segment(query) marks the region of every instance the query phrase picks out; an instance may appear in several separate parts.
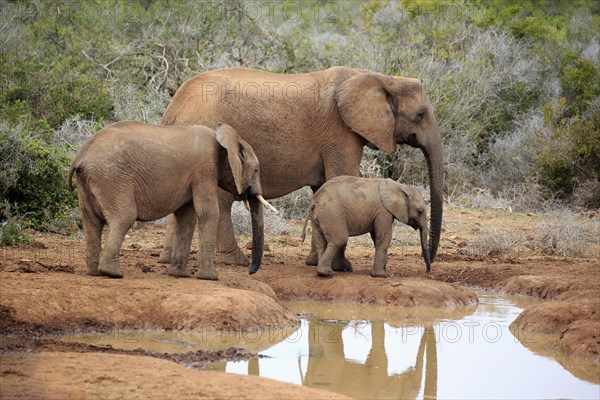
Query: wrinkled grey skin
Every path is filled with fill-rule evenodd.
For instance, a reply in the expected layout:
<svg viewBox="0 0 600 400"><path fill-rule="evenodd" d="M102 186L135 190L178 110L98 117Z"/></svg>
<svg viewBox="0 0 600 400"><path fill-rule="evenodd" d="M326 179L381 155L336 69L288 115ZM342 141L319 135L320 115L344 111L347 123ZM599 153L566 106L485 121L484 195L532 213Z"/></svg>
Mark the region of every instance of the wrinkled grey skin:
<svg viewBox="0 0 600 400"><path fill-rule="evenodd" d="M173 258L167 273L173 276L190 276L187 264L196 218L198 219L199 246L197 278L215 280L219 277L213 266L215 257L217 224L219 219L218 187L250 202L253 222L253 263L250 270L255 272L260 265L264 240L262 204L255 199L261 193L258 159L249 144L240 138L232 127L222 123L215 131L204 126L165 127L124 120L101 130L85 143L73 161L69 171L68 182L72 189L72 177L75 172L86 243L87 273L91 275L105 275L116 278L123 276L119 263L119 253L125 235L135 221L152 221L174 213L176 225ZM101 232L106 223L110 227L105 247L101 249Z"/></svg>
<svg viewBox="0 0 600 400"><path fill-rule="evenodd" d="M430 271L430 259L428 243L428 222L425 200L415 188L387 179L372 179L348 176L340 176L327 181L315 194L308 209L302 236L303 241L308 220L312 220L313 240L317 247L318 257L317 273L322 276L331 276L336 271L352 271L352 266L344 257L344 251L349 237L370 233L376 249L373 269L371 275L375 277L388 277L387 266L387 253L392 237L392 225L394 218L420 231L421 248L426 265L426 272Z"/></svg>
<svg viewBox="0 0 600 400"><path fill-rule="evenodd" d="M223 68L201 73L185 81L175 94L163 116L161 123L165 125L182 125L197 124L213 127L218 122L224 122L232 126L255 150L263 171L261 178L265 198L270 199L285 195L305 186L310 186L315 191L328 180L339 175L358 176L364 146L368 146L389 153L395 152L397 144L406 144L421 149L428 167L431 203L430 242L431 260L435 259L440 238L442 221L444 180L443 144L434 113L422 82L417 79L385 75L374 72L344 67L333 67L326 70L300 74L277 74L246 68ZM237 245L231 220L232 196L222 192L219 197L220 213L218 232L220 258L224 263L247 265L247 260ZM169 263L173 246L171 217L169 216L166 241L159 261ZM306 263L316 265L316 253L314 247Z"/></svg>

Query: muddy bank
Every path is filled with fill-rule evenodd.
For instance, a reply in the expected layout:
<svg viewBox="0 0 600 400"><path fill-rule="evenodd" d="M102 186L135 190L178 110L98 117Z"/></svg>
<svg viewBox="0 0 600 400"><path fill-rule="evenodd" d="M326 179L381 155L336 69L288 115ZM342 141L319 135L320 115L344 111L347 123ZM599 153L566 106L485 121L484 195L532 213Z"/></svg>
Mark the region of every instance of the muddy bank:
<svg viewBox="0 0 600 400"><path fill-rule="evenodd" d="M4 398L19 399L42 399L49 398L72 399L92 398L113 399L127 398L132 399L167 398L190 399L284 399L347 399L346 396L330 392L253 376L234 376L226 373L191 370L171 362L147 357L115 354L56 352L43 352L32 354L3 354L0 370L1 383L0 396Z"/></svg>
<svg viewBox="0 0 600 400"><path fill-rule="evenodd" d="M146 329L150 328L248 331L274 328L298 324L298 318L279 303L266 285L239 276L228 277L225 273L220 282L201 282L195 279L178 279L165 277L156 279L127 278L120 280L66 273L44 274L32 274L0 272L1 305L14 311L14 320L42 326L49 330L69 330L85 327L94 327L100 330L114 328ZM230 288L228 284L244 288L240 289Z"/></svg>
<svg viewBox="0 0 600 400"><path fill-rule="evenodd" d="M523 294L547 299L548 301L535 305L524 310L512 324L511 329L529 337L543 335L548 345L560 352L573 356L585 358L600 364L600 279L588 276L550 275L545 276L535 275L524 275L510 278L497 284L495 288L502 293Z"/></svg>
<svg viewBox="0 0 600 400"><path fill-rule="evenodd" d="M342 302L354 302L379 306L398 307L409 307L418 306L422 307L449 308L463 307L477 304L477 297L474 291L459 285L436 281L426 277L418 278L397 278L393 277L385 279L371 277L365 270L348 273L337 273L334 277L328 278L317 277L313 267L299 267L288 265L284 266L275 266L255 277L273 288L279 298L283 300L312 300Z"/></svg>

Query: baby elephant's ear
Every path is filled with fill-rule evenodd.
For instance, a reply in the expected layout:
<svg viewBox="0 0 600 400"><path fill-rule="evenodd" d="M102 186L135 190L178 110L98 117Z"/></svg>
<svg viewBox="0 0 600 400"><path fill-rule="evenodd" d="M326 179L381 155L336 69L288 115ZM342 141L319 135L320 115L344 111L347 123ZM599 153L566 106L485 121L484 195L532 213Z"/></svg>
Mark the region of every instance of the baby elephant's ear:
<svg viewBox="0 0 600 400"><path fill-rule="evenodd" d="M380 199L385 209L393 215L399 222L407 223L409 219L408 212L408 208L409 196L403 189L401 184L390 179L384 179L379 185L379 193Z"/></svg>
<svg viewBox="0 0 600 400"><path fill-rule="evenodd" d="M240 144L240 138L236 131L230 126L224 123L219 125L216 131L216 139L227 151L229 164L231 168L238 194L242 194L242 180L243 156Z"/></svg>

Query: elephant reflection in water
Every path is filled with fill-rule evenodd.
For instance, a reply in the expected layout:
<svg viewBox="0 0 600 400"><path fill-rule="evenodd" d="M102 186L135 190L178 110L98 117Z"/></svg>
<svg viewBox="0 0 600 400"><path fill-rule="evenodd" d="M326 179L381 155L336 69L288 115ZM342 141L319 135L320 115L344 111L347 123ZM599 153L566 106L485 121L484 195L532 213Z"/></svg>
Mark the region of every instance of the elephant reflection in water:
<svg viewBox="0 0 600 400"><path fill-rule="evenodd" d="M315 320L309 322L309 358L306 372L302 379L304 385L328 390L346 394L355 398L396 398L401 399L418 397L423 381L423 372L425 368L424 391L424 398L437 398L437 352L435 335L432 324L426 324L418 349L415 365L403 373L389 376L387 371L388 367L388 359L384 344L385 340L384 321L371 321L371 334L372 340L371 349L365 363L361 364L347 360L344 356L342 333L343 325L333 322Z"/></svg>

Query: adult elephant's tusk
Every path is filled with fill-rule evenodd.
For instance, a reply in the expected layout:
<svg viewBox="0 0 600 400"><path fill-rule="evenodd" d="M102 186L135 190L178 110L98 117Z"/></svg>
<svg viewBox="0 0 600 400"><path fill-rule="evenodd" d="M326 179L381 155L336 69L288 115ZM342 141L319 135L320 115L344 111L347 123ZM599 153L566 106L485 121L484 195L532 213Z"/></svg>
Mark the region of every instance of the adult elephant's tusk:
<svg viewBox="0 0 600 400"><path fill-rule="evenodd" d="M258 195L257 198L262 204L270 209L276 213L278 213L277 209L276 209L263 198L262 195Z"/></svg>
<svg viewBox="0 0 600 400"><path fill-rule="evenodd" d="M243 200L243 204L246 209L246 210L250 212L251 211L249 205L248 201L247 200Z"/></svg>

